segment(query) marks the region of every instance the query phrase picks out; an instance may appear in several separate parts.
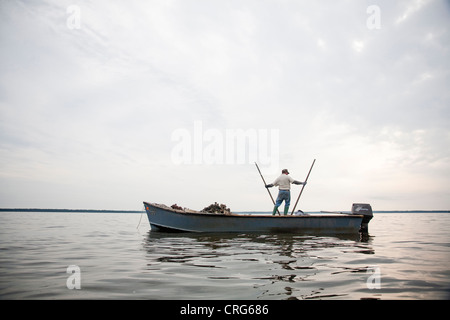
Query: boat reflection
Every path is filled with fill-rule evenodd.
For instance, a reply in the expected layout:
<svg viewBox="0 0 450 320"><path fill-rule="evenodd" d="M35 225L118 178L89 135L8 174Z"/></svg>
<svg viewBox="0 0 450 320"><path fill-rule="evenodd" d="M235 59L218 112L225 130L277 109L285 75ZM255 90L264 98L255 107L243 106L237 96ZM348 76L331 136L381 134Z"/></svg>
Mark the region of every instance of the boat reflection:
<svg viewBox="0 0 450 320"><path fill-rule="evenodd" d="M356 264L351 267L339 262L345 256L364 261L361 256L374 254L371 237L362 238L357 235L320 236L279 234L225 234L167 233L149 231L143 242L147 257L147 270L170 273L174 277L180 277L180 283L193 281L198 285L202 285L206 288L219 285L228 286L223 281L229 281L230 288L237 287L241 290L246 286L258 292L256 298L267 299L303 299L323 296L324 284L319 284L325 279L355 273L366 272L369 264L365 265Z"/></svg>

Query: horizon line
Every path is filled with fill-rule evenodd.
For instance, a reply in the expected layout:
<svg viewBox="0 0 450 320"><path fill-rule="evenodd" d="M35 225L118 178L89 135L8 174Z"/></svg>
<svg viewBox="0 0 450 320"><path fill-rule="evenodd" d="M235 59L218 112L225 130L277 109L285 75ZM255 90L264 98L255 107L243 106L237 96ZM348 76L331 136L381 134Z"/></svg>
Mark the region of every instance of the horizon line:
<svg viewBox="0 0 450 320"><path fill-rule="evenodd" d="M0 212L62 212L92 212L115 213L138 213L145 212L145 209L139 210L131 210L109 209L73 209L43 208L0 208ZM407 212L416 213L437 212L450 213L450 210L440 209L408 209L402 210L396 209L398 210L374 210L373 213L384 213ZM256 210L254 211L235 211L236 213L243 212L265 212L267 211ZM307 212L322 212L320 211L316 211L304 211ZM270 210L266 212L271 212Z"/></svg>

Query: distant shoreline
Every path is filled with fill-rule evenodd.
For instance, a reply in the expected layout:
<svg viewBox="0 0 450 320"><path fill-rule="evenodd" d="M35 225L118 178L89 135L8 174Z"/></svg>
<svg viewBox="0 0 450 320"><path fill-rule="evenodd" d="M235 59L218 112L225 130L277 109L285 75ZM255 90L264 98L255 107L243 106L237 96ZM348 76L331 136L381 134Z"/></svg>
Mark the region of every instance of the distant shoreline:
<svg viewBox="0 0 450 320"><path fill-rule="evenodd" d="M84 209L49 209L29 208L0 208L0 212L67 212L88 213L141 213L144 211L142 210L139 211L135 210L106 210Z"/></svg>
<svg viewBox="0 0 450 320"><path fill-rule="evenodd" d="M62 212L85 213L141 213L145 210L111 210L103 209L105 210L91 209L53 209L31 208L0 208L0 212ZM450 213L450 210L382 210L378 211L372 211L376 214L377 213ZM312 211L309 213L320 213L320 211ZM238 213L250 213L247 211L243 211L241 212L235 212ZM261 211L254 211L259 213Z"/></svg>

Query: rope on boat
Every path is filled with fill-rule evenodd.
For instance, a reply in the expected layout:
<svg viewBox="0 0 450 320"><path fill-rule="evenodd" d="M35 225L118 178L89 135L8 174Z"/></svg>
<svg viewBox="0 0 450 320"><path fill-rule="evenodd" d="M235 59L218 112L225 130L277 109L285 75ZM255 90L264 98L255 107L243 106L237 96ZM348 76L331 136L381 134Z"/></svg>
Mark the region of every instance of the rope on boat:
<svg viewBox="0 0 450 320"><path fill-rule="evenodd" d="M142 216L145 211L145 206L143 206L139 222L136 228L137 230L139 228L142 218Z"/></svg>

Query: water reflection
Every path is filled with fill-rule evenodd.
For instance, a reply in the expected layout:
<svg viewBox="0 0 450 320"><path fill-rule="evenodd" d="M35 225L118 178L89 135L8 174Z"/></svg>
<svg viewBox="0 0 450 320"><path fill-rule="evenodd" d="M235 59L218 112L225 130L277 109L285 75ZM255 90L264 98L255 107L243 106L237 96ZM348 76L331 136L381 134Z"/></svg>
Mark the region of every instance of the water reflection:
<svg viewBox="0 0 450 320"><path fill-rule="evenodd" d="M189 292L190 298L205 298L197 292L208 292L207 298L213 299L218 290L223 299L239 299L237 292L242 293L243 298L248 299L252 296L256 299L300 299L324 297L323 291L328 287L337 286L333 282L338 276L341 282L343 276L351 279L351 274L366 272L368 265L357 265L349 267L346 258L355 259L355 255L359 258L363 255L374 254L370 237L362 239L357 235L323 236L305 236L282 234L215 234L167 233L149 231L143 243L146 253L146 270L154 272L164 281L166 275L170 275L170 281L175 281L180 288ZM331 293L331 296L341 296L342 292ZM229 298L223 291L227 290ZM190 292L192 286L196 287Z"/></svg>

